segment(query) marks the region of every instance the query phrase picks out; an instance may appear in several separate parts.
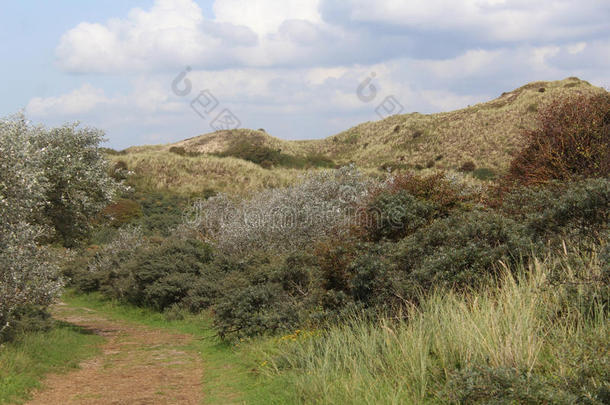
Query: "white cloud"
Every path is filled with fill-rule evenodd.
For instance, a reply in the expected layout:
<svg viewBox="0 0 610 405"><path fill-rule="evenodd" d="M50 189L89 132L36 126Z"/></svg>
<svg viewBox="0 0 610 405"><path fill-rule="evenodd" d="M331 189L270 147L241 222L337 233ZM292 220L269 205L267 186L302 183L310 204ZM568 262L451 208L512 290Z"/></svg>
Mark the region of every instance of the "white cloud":
<svg viewBox="0 0 610 405"><path fill-rule="evenodd" d="M213 8L217 20L223 22L246 26L252 29L258 34L262 36L276 32L283 23L288 20L301 20L316 24L322 22L318 9L319 0L215 0Z"/></svg>
<svg viewBox="0 0 610 405"><path fill-rule="evenodd" d="M40 117L57 114L58 115L78 115L90 112L99 105L111 102L105 95L103 89L98 89L88 84L84 84L83 86L69 93L56 97L41 98L37 97L31 99L26 108L27 113Z"/></svg>
<svg viewBox="0 0 610 405"><path fill-rule="evenodd" d="M235 26L229 23L219 23L204 19L201 9L191 0L156 0L151 10L132 9L126 19L111 19L106 24L94 23L81 23L63 35L57 48L56 53L60 66L65 70L75 72L117 72L164 69L170 66L182 66L194 63L200 63L209 66L221 65L233 58L230 50L251 46L256 43L256 35L248 28Z"/></svg>

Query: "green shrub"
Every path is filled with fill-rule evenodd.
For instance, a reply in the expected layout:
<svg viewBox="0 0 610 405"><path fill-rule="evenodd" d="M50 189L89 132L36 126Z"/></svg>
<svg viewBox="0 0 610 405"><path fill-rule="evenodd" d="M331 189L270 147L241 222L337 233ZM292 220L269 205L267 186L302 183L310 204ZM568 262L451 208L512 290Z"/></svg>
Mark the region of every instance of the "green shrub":
<svg viewBox="0 0 610 405"><path fill-rule="evenodd" d="M595 238L607 229L610 216L610 180L604 179L589 179L578 182L567 183L551 182L545 187L518 188L505 196L502 209L517 220L527 225L527 230L532 238L542 240L560 237Z"/></svg>
<svg viewBox="0 0 610 405"><path fill-rule="evenodd" d="M124 295L127 301L137 305L151 307L158 310L163 310L190 297L189 303L192 307L193 288L197 288L199 279L202 275L204 264L211 260L211 250L208 246L197 240L184 240L168 239L156 247L143 247L127 262L119 268L119 272L127 283Z"/></svg>
<svg viewBox="0 0 610 405"><path fill-rule="evenodd" d="M524 226L510 219L492 212L474 211L473 212L461 213L434 222L429 226L420 230L397 244L395 256L398 288L403 291L403 296L416 298L420 291L445 286L461 288L475 285L488 280L498 266L500 260L511 262L519 261L521 256L531 252L532 246L529 238L525 236Z"/></svg>
<svg viewBox="0 0 610 405"><path fill-rule="evenodd" d="M158 235L166 237L170 235L172 229L179 225L183 219L183 210L188 206L189 198L168 192L136 192L131 198L141 206L142 214L137 220L132 223L141 227L145 235ZM211 190L204 190L204 193L209 196Z"/></svg>
<svg viewBox="0 0 610 405"><path fill-rule="evenodd" d="M577 403L578 397L559 390L546 379L535 375L531 375L512 368L473 367L460 370L451 376L446 387L440 396L447 399L452 403L485 404L513 404L517 403L536 404L558 404Z"/></svg>
<svg viewBox="0 0 610 405"><path fill-rule="evenodd" d="M406 236L427 224L433 219L446 216L452 211L458 209L473 197L468 189L459 184L454 182L441 173L428 176L420 176L409 173L404 173L391 176L389 180L372 192L362 211L361 220L358 225L363 229L366 238L376 241L383 239L397 240Z"/></svg>
<svg viewBox="0 0 610 405"><path fill-rule="evenodd" d="M404 190L394 193L384 193L380 194L368 205L366 213L366 221L365 225L367 233L372 240L378 241L382 239L388 239L395 240L400 239L426 225L437 212L436 205L431 202L418 199Z"/></svg>
<svg viewBox="0 0 610 405"><path fill-rule="evenodd" d="M311 318L311 314L317 302L319 289L317 259L312 254L298 253L282 257L254 253L241 259L230 257L219 257L215 261L216 274L221 274L222 279L217 282L219 295L213 308L214 315L214 324L220 336L227 339L231 339L249 336L274 334L283 331L292 330Z"/></svg>
<svg viewBox="0 0 610 405"><path fill-rule="evenodd" d="M123 276L119 271L122 265L128 262L142 246L147 246L148 242L144 237L139 227L125 227L118 230L114 238L108 243L99 248L92 249L87 252L87 256L92 255L86 266L78 267L80 260L78 259L73 262L68 269L71 285L81 292L90 292L100 290L105 294L114 298L123 298L123 290L117 287Z"/></svg>
<svg viewBox="0 0 610 405"><path fill-rule="evenodd" d="M20 307L13 312L10 323L6 328L0 330L0 343L10 341L14 341L25 334L31 332L49 331L53 325L53 321L50 315L44 306L29 305L20 306Z"/></svg>
<svg viewBox="0 0 610 405"><path fill-rule="evenodd" d="M285 305L281 300L282 290L278 283L263 283L259 284L247 285L242 288L236 289L233 293L224 295L214 308L215 324L221 338L234 337L243 337L278 333L278 332L293 329L299 322L299 313L289 306Z"/></svg>

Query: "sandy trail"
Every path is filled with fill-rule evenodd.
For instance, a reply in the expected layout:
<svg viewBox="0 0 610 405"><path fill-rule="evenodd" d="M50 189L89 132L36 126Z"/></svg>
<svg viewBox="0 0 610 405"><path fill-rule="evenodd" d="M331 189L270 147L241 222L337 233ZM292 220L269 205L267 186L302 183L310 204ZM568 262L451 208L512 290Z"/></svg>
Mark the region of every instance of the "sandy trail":
<svg viewBox="0 0 610 405"><path fill-rule="evenodd" d="M43 382L43 388L33 393L33 399L26 403L31 405L68 404L123 404L127 405L160 404L200 404L202 400L202 391L203 369L200 357L195 351L184 349L192 340L191 336L178 334L119 321L111 321L95 311L84 308L73 308L60 304L53 308L53 317L79 326L94 333L104 336L107 340L101 345L102 353L96 357L82 363L79 369L63 374L52 374L47 376Z"/></svg>

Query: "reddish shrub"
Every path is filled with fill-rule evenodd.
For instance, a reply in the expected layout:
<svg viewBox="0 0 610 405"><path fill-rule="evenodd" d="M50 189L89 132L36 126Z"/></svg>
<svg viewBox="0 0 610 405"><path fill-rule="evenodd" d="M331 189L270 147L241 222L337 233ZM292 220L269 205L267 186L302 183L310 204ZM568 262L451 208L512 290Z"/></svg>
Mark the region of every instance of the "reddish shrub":
<svg viewBox="0 0 610 405"><path fill-rule="evenodd" d="M128 199L119 199L119 200L109 205L102 211L102 215L108 219L109 219L111 225L118 227L125 224L142 215L142 210L140 205L135 201Z"/></svg>
<svg viewBox="0 0 610 405"><path fill-rule="evenodd" d="M527 185L541 184L553 180L572 180L583 177L610 177L610 94L606 93L602 95L561 98L542 108L539 114L539 125L537 129L526 132L527 145L513 160L506 180Z"/></svg>
<svg viewBox="0 0 610 405"><path fill-rule="evenodd" d="M471 172L475 170L476 168L476 167L475 163L471 161L466 161L468 162L464 162L460 168L460 171L465 172Z"/></svg>

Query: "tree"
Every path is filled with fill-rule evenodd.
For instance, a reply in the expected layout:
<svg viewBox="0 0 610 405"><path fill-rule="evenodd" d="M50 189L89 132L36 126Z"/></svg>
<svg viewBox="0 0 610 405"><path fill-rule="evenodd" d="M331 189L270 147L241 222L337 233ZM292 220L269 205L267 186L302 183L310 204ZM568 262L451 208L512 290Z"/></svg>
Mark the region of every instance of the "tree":
<svg viewBox="0 0 610 405"><path fill-rule="evenodd" d="M43 127L30 125L22 114L0 121L0 225L0 333L10 324L16 310L25 305L48 306L59 293L63 283L59 276L57 256L49 247L41 243L43 238L58 234L66 246L71 246L88 229L88 219L95 214L111 200L119 185L108 176L107 164L99 149L102 138L101 132L93 129L77 129L77 125L67 125L56 129L48 130Z"/></svg>
<svg viewBox="0 0 610 405"><path fill-rule="evenodd" d="M42 217L54 228L56 236L66 247L72 247L88 232L91 218L111 202L118 188L116 181L108 175L108 164L99 146L103 139L103 131L90 128L78 128L78 124L71 124L45 131L36 131L33 135L34 154L40 151L40 164L43 175L46 180L45 197L45 205Z"/></svg>

